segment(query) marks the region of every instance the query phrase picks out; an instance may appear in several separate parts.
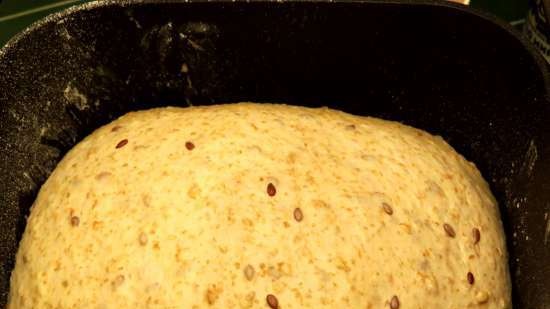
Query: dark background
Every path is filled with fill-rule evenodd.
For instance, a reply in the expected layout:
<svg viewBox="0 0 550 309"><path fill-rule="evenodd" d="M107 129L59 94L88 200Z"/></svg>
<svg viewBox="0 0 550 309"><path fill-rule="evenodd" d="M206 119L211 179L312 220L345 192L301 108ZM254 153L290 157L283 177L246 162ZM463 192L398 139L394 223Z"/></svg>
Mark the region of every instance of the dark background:
<svg viewBox="0 0 550 309"><path fill-rule="evenodd" d="M65 0L61 1L45 0L0 0L0 47L4 45L12 36L20 31L33 22L44 16L63 9L73 5L88 2L88 0ZM493 14L515 25L521 26L523 18L525 17L527 10L527 0L471 0L470 6Z"/></svg>

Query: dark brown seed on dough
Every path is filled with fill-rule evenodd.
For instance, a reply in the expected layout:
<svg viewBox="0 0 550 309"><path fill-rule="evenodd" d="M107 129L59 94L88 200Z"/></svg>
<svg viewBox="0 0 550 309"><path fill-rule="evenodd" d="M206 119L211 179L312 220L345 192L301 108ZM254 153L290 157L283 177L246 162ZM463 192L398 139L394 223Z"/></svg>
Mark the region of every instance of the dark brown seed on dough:
<svg viewBox="0 0 550 309"><path fill-rule="evenodd" d="M79 217L75 216L72 216L70 220L71 225L74 226L78 226L80 221L79 222Z"/></svg>
<svg viewBox="0 0 550 309"><path fill-rule="evenodd" d="M274 196L276 194L276 190L275 186L271 183L270 182L267 186L267 192L269 196Z"/></svg>
<svg viewBox="0 0 550 309"><path fill-rule="evenodd" d="M474 285L475 280L474 276L470 271L469 273L468 271L467 276L468 283L472 285L473 283Z"/></svg>
<svg viewBox="0 0 550 309"><path fill-rule="evenodd" d="M473 228L472 233L473 231L473 235L474 245L478 243L479 243L480 239L480 232L478 228Z"/></svg>
<svg viewBox="0 0 550 309"><path fill-rule="evenodd" d="M392 215L393 214L393 210L391 206L388 204L384 202L382 204L384 212L388 214L388 215Z"/></svg>
<svg viewBox="0 0 550 309"><path fill-rule="evenodd" d="M303 217L303 214L300 208L296 208L293 213L295 220L298 222L302 221Z"/></svg>
<svg viewBox="0 0 550 309"><path fill-rule="evenodd" d="M128 140L126 139L124 139L120 141L116 146L117 149L120 148L124 147L127 143L128 145Z"/></svg>
<svg viewBox="0 0 550 309"><path fill-rule="evenodd" d="M186 149L190 151L194 149L195 147L195 145L191 142L187 141L185 144Z"/></svg>
<svg viewBox="0 0 550 309"><path fill-rule="evenodd" d="M268 294L266 298L267 303L271 309L277 309L278 307L278 302L277 298L273 295L272 294Z"/></svg>
<svg viewBox="0 0 550 309"><path fill-rule="evenodd" d="M122 126L117 126L119 125L115 126L110 130L113 132L114 132L118 131L121 127Z"/></svg>
<svg viewBox="0 0 550 309"><path fill-rule="evenodd" d="M390 303L390 308L393 309L398 309L400 307L400 303L398 297L395 295L391 298Z"/></svg>
<svg viewBox="0 0 550 309"><path fill-rule="evenodd" d="M443 226L446 233L449 237L453 238L457 235L456 234L452 226L446 223Z"/></svg>

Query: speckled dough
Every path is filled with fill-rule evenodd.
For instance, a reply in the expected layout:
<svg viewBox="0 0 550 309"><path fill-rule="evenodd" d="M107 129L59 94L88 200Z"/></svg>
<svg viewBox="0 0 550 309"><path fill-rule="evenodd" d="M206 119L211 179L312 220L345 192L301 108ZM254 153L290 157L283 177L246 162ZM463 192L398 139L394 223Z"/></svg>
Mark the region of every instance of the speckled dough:
<svg viewBox="0 0 550 309"><path fill-rule="evenodd" d="M316 308L390 308L415 309L511 308L510 286L504 237L496 202L477 169L438 137L398 123L350 115L325 108L313 109L281 105L234 104L208 107L166 108L130 113L94 132L67 154L43 186L34 205L19 250L11 280L8 309L76 308L113 309L133 308Z"/></svg>

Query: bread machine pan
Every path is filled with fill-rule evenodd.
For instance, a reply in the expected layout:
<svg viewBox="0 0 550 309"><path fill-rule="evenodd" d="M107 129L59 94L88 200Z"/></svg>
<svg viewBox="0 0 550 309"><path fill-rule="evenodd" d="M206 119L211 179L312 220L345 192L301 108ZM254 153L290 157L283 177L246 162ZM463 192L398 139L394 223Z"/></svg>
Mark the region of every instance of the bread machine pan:
<svg viewBox="0 0 550 309"><path fill-rule="evenodd" d="M515 309L550 309L550 106L548 101L549 81L545 65L528 44L503 23L464 7L441 2L389 1L291 3L287 2L220 2L210 3L104 1L90 3L47 17L14 38L0 52L0 284L0 308L6 301L10 275L18 243L24 229L26 216L40 186L67 150L93 130L128 111L167 105L196 105L243 101L280 102L310 106L328 106L355 114L375 116L403 122L441 136L480 168L500 203L509 249Z"/></svg>

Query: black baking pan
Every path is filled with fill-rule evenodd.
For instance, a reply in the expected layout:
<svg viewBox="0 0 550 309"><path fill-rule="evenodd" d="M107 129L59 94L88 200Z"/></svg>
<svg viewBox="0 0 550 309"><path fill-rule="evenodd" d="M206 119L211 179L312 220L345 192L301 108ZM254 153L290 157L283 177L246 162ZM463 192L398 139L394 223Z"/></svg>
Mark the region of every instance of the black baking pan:
<svg viewBox="0 0 550 309"><path fill-rule="evenodd" d="M453 146L479 167L499 201L507 236L514 293L514 309L550 309L550 128L549 79L545 65L531 47L507 26L489 17L460 6L439 2L378 1L336 3L242 2L231 3L123 2L93 2L53 15L37 23L11 41L0 51L0 292L0 305L6 303L10 272L14 265L14 257L29 209L39 188L65 152L93 130L128 111L167 105L198 105L240 101L279 102L310 106L328 106L355 114L375 116L403 122L442 136Z"/></svg>

